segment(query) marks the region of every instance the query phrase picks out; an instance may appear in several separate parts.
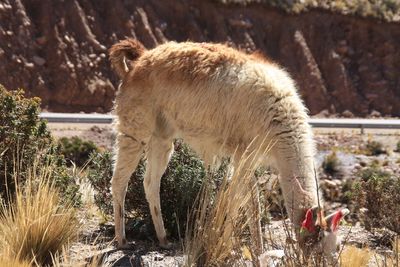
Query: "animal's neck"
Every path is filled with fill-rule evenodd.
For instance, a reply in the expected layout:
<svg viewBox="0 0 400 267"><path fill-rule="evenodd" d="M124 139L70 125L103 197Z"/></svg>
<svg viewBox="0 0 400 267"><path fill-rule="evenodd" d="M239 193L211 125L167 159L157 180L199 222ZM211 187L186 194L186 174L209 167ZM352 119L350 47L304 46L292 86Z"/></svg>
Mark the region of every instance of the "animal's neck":
<svg viewBox="0 0 400 267"><path fill-rule="evenodd" d="M280 181L285 201L287 211L293 223L297 226L299 226L304 215L304 210L321 204L318 200L319 196L318 189L319 180L315 172L313 146L312 139L299 142L294 146L287 146L282 149L281 155L279 158L278 169L280 176Z"/></svg>

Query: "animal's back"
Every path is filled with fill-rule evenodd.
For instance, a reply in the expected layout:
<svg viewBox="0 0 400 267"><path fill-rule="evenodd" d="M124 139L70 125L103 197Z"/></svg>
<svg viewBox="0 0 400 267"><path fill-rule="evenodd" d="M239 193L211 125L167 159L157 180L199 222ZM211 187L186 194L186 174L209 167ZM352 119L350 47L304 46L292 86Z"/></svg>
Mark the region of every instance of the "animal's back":
<svg viewBox="0 0 400 267"><path fill-rule="evenodd" d="M161 115L175 136L191 139L211 139L217 143L230 143L234 146L240 143L247 145L254 137L268 133L272 135L291 124L298 125L287 120L304 120L307 116L301 101L296 92L295 86L291 78L277 65L263 58L245 54L224 45L203 43L177 43L171 42L159 46L146 52L138 59L132 72L128 76L131 83L137 81L136 85L128 86L124 95L134 94L137 101L148 102L147 107L152 109L154 118ZM127 103L128 108L138 108L137 104ZM124 101L129 98L123 96Z"/></svg>

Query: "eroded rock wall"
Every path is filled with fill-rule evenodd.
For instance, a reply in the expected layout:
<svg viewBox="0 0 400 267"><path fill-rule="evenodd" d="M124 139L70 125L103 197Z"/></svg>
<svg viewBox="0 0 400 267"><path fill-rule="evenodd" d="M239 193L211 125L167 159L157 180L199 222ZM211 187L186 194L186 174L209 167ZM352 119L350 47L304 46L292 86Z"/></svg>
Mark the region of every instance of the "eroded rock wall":
<svg viewBox="0 0 400 267"><path fill-rule="evenodd" d="M298 15L291 15L261 5L239 6L218 4L212 1L188 0L163 1L153 0L97 0L70 0L66 1L40 0L1 0L0 5L0 83L11 89L22 87L28 90L31 95L41 96L45 108L55 111L90 111L105 112L111 110L117 79L109 65L106 49L119 40L127 36L137 38L149 48L169 40L183 41L187 40L200 41L225 42L250 51L259 50L281 64L293 75L312 115L327 109L330 113L339 113L348 110L357 115L366 115L375 110L383 114L400 116L400 24L380 22L376 20L339 15L317 10Z"/></svg>

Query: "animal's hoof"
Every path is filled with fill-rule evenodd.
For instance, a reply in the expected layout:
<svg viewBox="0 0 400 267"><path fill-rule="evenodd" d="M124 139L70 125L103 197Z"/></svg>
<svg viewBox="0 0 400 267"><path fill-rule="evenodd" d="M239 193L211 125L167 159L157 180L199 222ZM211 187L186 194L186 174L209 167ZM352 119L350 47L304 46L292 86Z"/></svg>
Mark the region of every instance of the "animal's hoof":
<svg viewBox="0 0 400 267"><path fill-rule="evenodd" d="M173 248L173 244L167 241L160 243L160 247L163 249L169 250Z"/></svg>
<svg viewBox="0 0 400 267"><path fill-rule="evenodd" d="M126 239L123 239L122 242L118 242L117 247L117 249L124 250L128 250L133 249L133 244L131 244L126 241Z"/></svg>

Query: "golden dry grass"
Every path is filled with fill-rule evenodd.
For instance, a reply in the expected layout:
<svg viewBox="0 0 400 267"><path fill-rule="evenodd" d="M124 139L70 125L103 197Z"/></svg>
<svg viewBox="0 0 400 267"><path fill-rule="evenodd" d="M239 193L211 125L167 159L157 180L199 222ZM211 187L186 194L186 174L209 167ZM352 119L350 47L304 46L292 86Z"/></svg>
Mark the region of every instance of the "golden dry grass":
<svg viewBox="0 0 400 267"><path fill-rule="evenodd" d="M59 193L51 179L52 169L50 166L33 166L29 173L29 177L24 185L18 185L14 198L7 203L2 203L0 210L0 254L1 258L9 261L22 262L30 262L36 265L44 265L52 262L52 257L71 241L76 239L79 228L79 224L74 209L69 206L61 206Z"/></svg>
<svg viewBox="0 0 400 267"><path fill-rule="evenodd" d="M54 267L108 267L112 265L108 264L107 264L103 261L106 259L103 258L101 253L95 247L95 249L91 251L91 255L96 254L89 260L83 260L83 259L72 256L68 250L63 248L62 252L58 252L57 254L52 257L52 261L51 265Z"/></svg>
<svg viewBox="0 0 400 267"><path fill-rule="evenodd" d="M216 194L213 194L211 183L212 177L208 177L198 198L195 216L189 224L184 245L184 251L187 256L185 266L244 266L244 260L253 259L254 266L258 265L257 255L263 249L254 245L258 243L254 235L249 235L248 227L257 227L257 225L250 225L252 220L248 220L249 215L256 217L255 221L260 221L260 216L258 209L253 204L252 198L257 195L257 186L254 180L254 171L256 167L256 163L254 160L260 151L255 151L251 153L248 152L242 156L236 169L230 178L225 177Z"/></svg>
<svg viewBox="0 0 400 267"><path fill-rule="evenodd" d="M366 248L361 249L353 246L346 246L343 250L340 256L340 266L343 267L364 267L368 265L368 264L375 255L372 251Z"/></svg>
<svg viewBox="0 0 400 267"><path fill-rule="evenodd" d="M30 267L33 265L27 261L21 261L16 259L6 258L0 258L0 266L5 267Z"/></svg>

